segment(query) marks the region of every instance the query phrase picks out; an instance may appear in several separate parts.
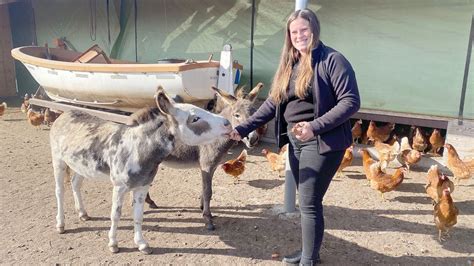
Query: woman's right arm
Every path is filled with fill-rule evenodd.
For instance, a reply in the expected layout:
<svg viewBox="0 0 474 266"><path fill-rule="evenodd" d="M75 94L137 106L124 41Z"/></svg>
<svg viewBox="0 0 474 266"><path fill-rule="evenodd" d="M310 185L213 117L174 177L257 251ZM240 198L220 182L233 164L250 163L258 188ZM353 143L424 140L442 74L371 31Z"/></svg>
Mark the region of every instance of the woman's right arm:
<svg viewBox="0 0 474 266"><path fill-rule="evenodd" d="M239 134L241 138L245 137L253 131L267 123L275 117L276 107L273 101L269 97L265 101L254 114L241 124L235 127L235 129Z"/></svg>

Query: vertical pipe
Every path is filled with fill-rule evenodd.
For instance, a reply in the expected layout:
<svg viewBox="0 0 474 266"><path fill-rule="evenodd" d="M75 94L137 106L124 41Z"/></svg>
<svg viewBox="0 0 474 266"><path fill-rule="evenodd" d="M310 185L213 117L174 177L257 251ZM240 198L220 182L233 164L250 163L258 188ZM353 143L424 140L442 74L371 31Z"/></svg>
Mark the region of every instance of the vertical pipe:
<svg viewBox="0 0 474 266"><path fill-rule="evenodd" d="M284 200L284 211L288 213L290 212L294 212L296 210L295 205L296 207L296 183L292 173L289 166L288 152L287 155L285 169L285 177ZM295 0L295 11L306 8L308 0ZM287 144L290 145L292 144Z"/></svg>
<svg viewBox="0 0 474 266"><path fill-rule="evenodd" d="M295 0L295 11L306 8L307 6L308 0Z"/></svg>
<svg viewBox="0 0 474 266"><path fill-rule="evenodd" d="M253 59L254 41L254 33L255 15L255 0L252 0L251 25L250 47L250 87L253 88Z"/></svg>
<svg viewBox="0 0 474 266"><path fill-rule="evenodd" d="M296 207L296 183L289 166L289 148L287 154L286 152L285 173L285 179L284 200L284 211L288 213L295 212L296 210L295 205ZM290 145L292 144L287 144Z"/></svg>
<svg viewBox="0 0 474 266"><path fill-rule="evenodd" d="M137 0L134 0L134 22L135 38L135 61L138 62L138 58L137 43L137 13L138 15L137 8Z"/></svg>
<svg viewBox="0 0 474 266"><path fill-rule="evenodd" d="M468 44L467 54L466 59L465 68L462 87L460 103L459 107L458 124L458 125L462 125L463 123L463 114L465 98L469 70L470 64L471 54L472 48L472 44L474 37L474 15L472 16L470 34Z"/></svg>

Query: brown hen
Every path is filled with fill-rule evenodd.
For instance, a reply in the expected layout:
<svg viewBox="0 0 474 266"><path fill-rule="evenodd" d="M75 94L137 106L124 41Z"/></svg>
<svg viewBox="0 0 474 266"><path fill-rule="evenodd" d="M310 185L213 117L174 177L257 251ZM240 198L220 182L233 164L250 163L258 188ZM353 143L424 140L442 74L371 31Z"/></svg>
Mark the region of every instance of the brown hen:
<svg viewBox="0 0 474 266"><path fill-rule="evenodd" d="M363 170L369 183L372 178L382 173L380 169L380 163L374 160L370 155L370 154L367 149L363 148L358 151L361 154L362 158Z"/></svg>
<svg viewBox="0 0 474 266"><path fill-rule="evenodd" d="M56 120L59 115L60 114L53 111L52 111L48 108L47 107L44 113L44 122L47 126L51 126L52 123Z"/></svg>
<svg viewBox="0 0 474 266"><path fill-rule="evenodd" d="M30 97L28 93L27 92L23 98L23 101L20 108L21 112L26 113L27 113L28 110L30 105L29 102Z"/></svg>
<svg viewBox="0 0 474 266"><path fill-rule="evenodd" d="M419 151L412 149L406 149L402 151L397 155L397 159L400 163L401 164L407 167L407 171L410 171L410 168L414 165L415 165L421 160L422 156L422 155Z"/></svg>
<svg viewBox="0 0 474 266"><path fill-rule="evenodd" d="M353 146L350 146L350 147L346 149L341 163L336 173L336 177L343 176L343 172L342 174L343 169L351 165L353 160Z"/></svg>
<svg viewBox="0 0 474 266"><path fill-rule="evenodd" d="M437 155L439 155L439 153L438 153L441 147L443 147L444 143L444 139L441 135L440 130L436 129L435 128L429 138L429 142L431 145L430 153Z"/></svg>
<svg viewBox="0 0 474 266"><path fill-rule="evenodd" d="M374 144L374 148L378 151L379 158L381 165L381 170L385 172L385 170L388 166L390 162L394 160L398 154L399 153L400 145L396 140L396 136L393 136L392 139L395 140L392 145L385 143L383 143L377 140Z"/></svg>
<svg viewBox="0 0 474 266"><path fill-rule="evenodd" d="M352 133L353 143L354 143L362 137L362 120L356 120L354 124L351 131Z"/></svg>
<svg viewBox="0 0 474 266"><path fill-rule="evenodd" d="M395 127L395 124L391 123L388 123L382 126L378 127L377 127L375 122L374 121L370 121L369 126L366 133L369 141L377 141L384 142L388 140L391 134L391 133Z"/></svg>
<svg viewBox="0 0 474 266"><path fill-rule="evenodd" d="M0 117L3 116L4 113L7 108L7 103L3 102L4 103L0 104Z"/></svg>
<svg viewBox="0 0 474 266"><path fill-rule="evenodd" d="M428 145L428 143L424 134L422 130L418 127L416 127L415 130L415 135L413 136L412 143L412 148L419 151L420 152L424 152L426 149Z"/></svg>
<svg viewBox="0 0 474 266"><path fill-rule="evenodd" d="M224 172L234 177L234 184L236 184L239 180L239 176L244 173L245 168L245 164L247 156L247 151L245 148L238 157L234 159L229 160L222 164L222 168Z"/></svg>
<svg viewBox="0 0 474 266"><path fill-rule="evenodd" d="M398 187L403 181L406 172L406 168L401 167L397 169L393 175L382 173L374 177L370 180L370 184L371 188L372 188L379 191L383 200L384 199L384 193L392 191Z"/></svg>
<svg viewBox="0 0 474 266"><path fill-rule="evenodd" d="M470 178L472 174L471 170L468 165L460 159L458 154L456 150L451 144L447 143L443 146L447 149L447 166L451 172L452 172L457 184L459 184L460 180L463 179L468 179Z"/></svg>
<svg viewBox="0 0 474 266"><path fill-rule="evenodd" d="M454 226L457 222L457 217L459 213L458 208L454 205L449 188L444 189L441 197L439 201L434 208L434 221L438 230L439 234L438 233L438 238L440 242L445 240L442 235L449 236L449 232L450 228Z"/></svg>
<svg viewBox="0 0 474 266"><path fill-rule="evenodd" d="M453 182L449 180L447 176L440 172L437 165L432 165L428 171L426 176L427 180L425 187L426 192L430 198L432 198L434 204L438 203L444 189L449 188L452 193L454 190L454 186Z"/></svg>
<svg viewBox="0 0 474 266"><path fill-rule="evenodd" d="M34 109L30 108L27 112L27 119L29 124L39 129L44 120L44 116L42 113L38 113L32 110Z"/></svg>
<svg viewBox="0 0 474 266"><path fill-rule="evenodd" d="M275 153L270 151L266 149L262 149L261 153L264 154L267 160L270 164L270 169L277 172L279 176L284 176L286 157L286 151L284 150L279 153Z"/></svg>

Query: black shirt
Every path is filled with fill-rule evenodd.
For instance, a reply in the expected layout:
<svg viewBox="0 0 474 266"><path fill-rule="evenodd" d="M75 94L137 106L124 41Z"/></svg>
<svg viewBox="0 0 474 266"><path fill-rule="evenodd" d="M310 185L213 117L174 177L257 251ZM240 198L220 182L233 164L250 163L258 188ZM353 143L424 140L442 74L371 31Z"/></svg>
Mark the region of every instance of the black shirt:
<svg viewBox="0 0 474 266"><path fill-rule="evenodd" d="M299 61L292 67L292 73L290 78L288 94L288 101L284 115L285 120L288 124L295 123L303 121L311 121L315 118L314 115L314 106L313 99L312 90L308 90L307 95L302 99L295 95L295 90L296 78L298 74Z"/></svg>

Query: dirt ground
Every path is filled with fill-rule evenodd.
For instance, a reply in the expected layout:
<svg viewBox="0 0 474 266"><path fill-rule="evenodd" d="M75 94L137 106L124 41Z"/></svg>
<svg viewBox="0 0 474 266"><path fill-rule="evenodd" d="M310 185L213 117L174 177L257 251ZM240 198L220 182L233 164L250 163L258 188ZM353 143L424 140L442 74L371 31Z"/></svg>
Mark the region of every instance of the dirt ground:
<svg viewBox="0 0 474 266"><path fill-rule="evenodd" d="M92 221L81 222L76 215L71 189L67 189L65 197L66 233L59 236L55 229L56 204L49 144L49 130L46 126L38 130L29 125L18 108L9 108L4 116L0 118L0 191L1 205L0 264L7 264L153 264L179 265L184 264L211 265L233 264L242 265L248 264L279 265L282 255L298 250L300 243L299 217L278 213L283 203L284 180L269 170L268 164L260 152L263 147L275 150L275 145L263 144L250 151L246 171L237 185L219 167L214 178L211 207L215 216L216 231L206 231L199 208L201 181L199 169L183 170L160 168L150 192L159 206L155 211L146 207L144 218L144 234L153 250L152 255L142 255L133 244L133 224L130 204L125 204L118 234L120 252L112 255L107 248L112 187L109 183L85 182L83 188L86 206ZM415 265L424 264L447 265L467 265L469 260L474 260L474 179L455 188L453 198L460 211L457 224L451 232L451 238L441 244L437 238L437 231L433 222L432 203L424 194L425 169L413 169L398 190L386 194L386 201L382 201L378 193L369 187L362 172L359 158L346 171L347 176L333 181L324 200L326 229L321 255L324 264L342 265L355 264L392 264ZM280 257L272 259L272 254L280 254Z"/></svg>

